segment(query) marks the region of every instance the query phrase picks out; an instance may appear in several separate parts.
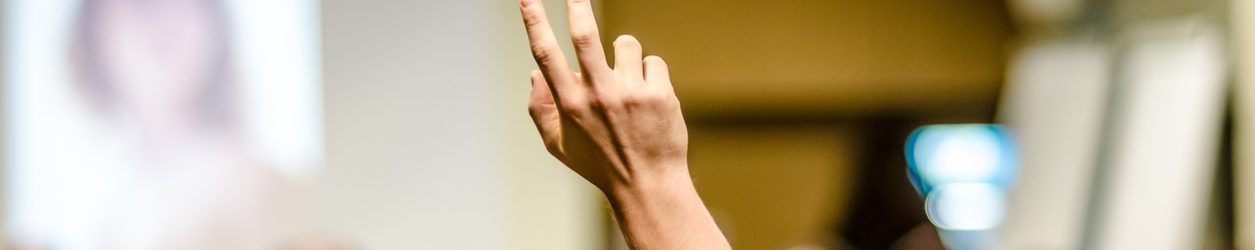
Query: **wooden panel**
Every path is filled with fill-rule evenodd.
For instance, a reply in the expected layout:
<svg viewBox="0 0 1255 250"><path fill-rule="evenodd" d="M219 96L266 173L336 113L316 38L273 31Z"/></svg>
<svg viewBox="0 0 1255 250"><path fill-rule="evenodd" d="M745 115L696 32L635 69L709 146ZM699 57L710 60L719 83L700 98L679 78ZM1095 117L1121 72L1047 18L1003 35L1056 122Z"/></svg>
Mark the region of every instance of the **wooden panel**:
<svg viewBox="0 0 1255 250"><path fill-rule="evenodd" d="M822 240L831 235L832 224L846 207L841 202L849 199L854 149L850 131L820 126L744 127L705 126L695 125L692 130L690 161L692 174L701 195L735 249L783 249L803 243Z"/></svg>
<svg viewBox="0 0 1255 250"><path fill-rule="evenodd" d="M904 1L872 1L801 0L797 1L633 0L604 2L603 33L607 44L619 34L632 34L641 39L647 53L662 55L671 64L673 79L690 116L731 112L775 112L862 115L887 112L932 113L987 112L993 104L1003 74L1004 44L1012 31L1001 1L981 0Z"/></svg>

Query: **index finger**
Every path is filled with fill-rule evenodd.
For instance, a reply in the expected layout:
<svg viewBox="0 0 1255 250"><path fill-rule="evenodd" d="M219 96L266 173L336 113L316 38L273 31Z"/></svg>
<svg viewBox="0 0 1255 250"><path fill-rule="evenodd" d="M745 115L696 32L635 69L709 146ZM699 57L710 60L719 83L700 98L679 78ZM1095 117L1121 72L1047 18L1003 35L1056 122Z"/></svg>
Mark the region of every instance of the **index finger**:
<svg viewBox="0 0 1255 250"><path fill-rule="evenodd" d="M543 5L540 0L521 0L520 5L524 23L526 27L532 53L544 77L548 80L550 89L556 101L560 101L560 97L576 88L575 80L568 63L560 48L547 18Z"/></svg>

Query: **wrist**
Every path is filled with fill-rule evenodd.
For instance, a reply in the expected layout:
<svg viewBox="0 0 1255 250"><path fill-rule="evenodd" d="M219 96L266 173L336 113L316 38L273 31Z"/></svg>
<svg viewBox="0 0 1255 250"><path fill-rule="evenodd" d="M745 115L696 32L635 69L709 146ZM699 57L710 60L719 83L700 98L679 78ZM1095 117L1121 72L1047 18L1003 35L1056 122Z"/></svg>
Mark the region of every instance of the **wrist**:
<svg viewBox="0 0 1255 250"><path fill-rule="evenodd" d="M661 170L648 173L644 173L634 176L630 180L610 185L602 190L607 199L615 206L645 202L651 199L658 199L682 194L695 193L695 189L686 164L676 164L655 168Z"/></svg>
<svg viewBox="0 0 1255 250"><path fill-rule="evenodd" d="M637 249L729 249L728 243L721 233L697 192L685 166L670 169L678 170L633 181L630 185L623 185L605 191L619 225L625 235L630 248Z"/></svg>

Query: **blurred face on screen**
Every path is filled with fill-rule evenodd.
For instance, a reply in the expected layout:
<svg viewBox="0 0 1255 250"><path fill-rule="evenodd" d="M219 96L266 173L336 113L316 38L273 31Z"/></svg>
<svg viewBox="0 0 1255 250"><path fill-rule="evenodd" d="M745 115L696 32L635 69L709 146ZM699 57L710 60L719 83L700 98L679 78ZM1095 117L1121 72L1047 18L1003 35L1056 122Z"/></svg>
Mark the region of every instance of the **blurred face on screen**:
<svg viewBox="0 0 1255 250"><path fill-rule="evenodd" d="M95 49L91 51L97 59L92 66L104 69L98 76L108 84L114 101L126 108L148 110L154 109L185 108L196 103L209 85L215 83L220 53L224 52L221 38L222 22L204 2L191 0L105 0L96 2L95 19L90 24L96 31Z"/></svg>
<svg viewBox="0 0 1255 250"><path fill-rule="evenodd" d="M134 171L113 197L102 202L119 209L105 212L103 216L120 218L105 225L111 229L98 235L107 239L104 249L259 249L277 239L286 188L284 179L252 157L234 134L212 129L205 119L212 119L214 108L225 103L223 87L234 83L227 80L228 36L224 10L218 0L85 0L81 9L78 45L81 57L76 66L85 75L82 86L110 118L116 118L120 144L130 150L119 154L135 158L115 166L100 166Z"/></svg>

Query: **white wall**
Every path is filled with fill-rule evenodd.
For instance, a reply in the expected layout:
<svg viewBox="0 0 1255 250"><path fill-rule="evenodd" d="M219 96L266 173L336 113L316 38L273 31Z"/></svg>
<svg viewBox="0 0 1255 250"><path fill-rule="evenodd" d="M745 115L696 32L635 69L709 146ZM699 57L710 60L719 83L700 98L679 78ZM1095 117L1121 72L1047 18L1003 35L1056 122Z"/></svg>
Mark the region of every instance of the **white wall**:
<svg viewBox="0 0 1255 250"><path fill-rule="evenodd" d="M599 205L588 185L546 155L524 110L529 87L526 73L533 67L515 1L484 1L327 0L322 2L327 167L313 190L307 217L309 232L348 240L366 249L595 249L600 239ZM545 1L556 22L564 18L563 1ZM565 29L564 22L554 27Z"/></svg>
<svg viewBox="0 0 1255 250"><path fill-rule="evenodd" d="M1252 46L1255 41L1255 1L1249 0L1235 0L1231 9L1233 40L1237 64L1234 69L1237 79L1235 86L1235 143L1234 154L1235 159L1234 171L1236 224L1236 249L1250 249L1255 248L1255 183L1255 157L1255 50Z"/></svg>

